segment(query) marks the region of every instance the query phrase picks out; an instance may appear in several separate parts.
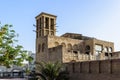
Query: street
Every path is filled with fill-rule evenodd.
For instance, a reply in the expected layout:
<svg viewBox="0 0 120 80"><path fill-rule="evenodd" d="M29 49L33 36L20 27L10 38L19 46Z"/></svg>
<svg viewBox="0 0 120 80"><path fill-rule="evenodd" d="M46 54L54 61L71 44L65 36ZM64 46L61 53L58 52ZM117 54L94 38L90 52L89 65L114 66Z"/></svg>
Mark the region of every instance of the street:
<svg viewBox="0 0 120 80"><path fill-rule="evenodd" d="M0 79L1 80L27 80L23 78L12 78L10 79Z"/></svg>

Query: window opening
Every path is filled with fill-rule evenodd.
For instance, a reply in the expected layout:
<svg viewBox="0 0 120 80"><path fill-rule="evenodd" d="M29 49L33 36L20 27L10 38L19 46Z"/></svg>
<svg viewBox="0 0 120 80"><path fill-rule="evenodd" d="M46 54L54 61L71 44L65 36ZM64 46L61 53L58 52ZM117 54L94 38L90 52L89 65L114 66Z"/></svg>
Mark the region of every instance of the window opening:
<svg viewBox="0 0 120 80"><path fill-rule="evenodd" d="M106 54L104 55L108 57L109 56L108 53L104 53Z"/></svg>
<svg viewBox="0 0 120 80"><path fill-rule="evenodd" d="M42 45L42 52L44 52L45 46L44 42Z"/></svg>
<svg viewBox="0 0 120 80"><path fill-rule="evenodd" d="M88 55L90 54L90 46L88 44L85 49L86 52L84 53Z"/></svg>
<svg viewBox="0 0 120 80"><path fill-rule="evenodd" d="M40 19L40 30L41 28L41 17Z"/></svg>
<svg viewBox="0 0 120 80"><path fill-rule="evenodd" d="M98 54L102 53L102 45L100 45L96 44L95 47L96 55L100 55Z"/></svg>
<svg viewBox="0 0 120 80"><path fill-rule="evenodd" d="M39 43L38 48L38 52L40 52L41 46Z"/></svg>
<svg viewBox="0 0 120 80"><path fill-rule="evenodd" d="M54 19L51 19L51 29L54 30Z"/></svg>
<svg viewBox="0 0 120 80"><path fill-rule="evenodd" d="M46 24L45 25L46 29L49 29L49 18L47 17L45 18Z"/></svg>

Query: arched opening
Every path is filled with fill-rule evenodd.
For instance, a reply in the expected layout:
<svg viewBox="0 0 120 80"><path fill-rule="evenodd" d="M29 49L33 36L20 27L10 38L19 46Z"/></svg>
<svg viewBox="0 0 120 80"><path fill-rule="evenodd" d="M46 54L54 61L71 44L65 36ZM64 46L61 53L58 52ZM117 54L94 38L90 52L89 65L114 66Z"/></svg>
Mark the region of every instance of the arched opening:
<svg viewBox="0 0 120 80"><path fill-rule="evenodd" d="M109 54L108 55L109 50L108 47L105 47L104 49L106 60L108 58Z"/></svg>
<svg viewBox="0 0 120 80"><path fill-rule="evenodd" d="M109 52L108 51L108 47L105 47L104 50L105 53Z"/></svg>
<svg viewBox="0 0 120 80"><path fill-rule="evenodd" d="M76 43L73 47L73 50L78 50L78 45Z"/></svg>
<svg viewBox="0 0 120 80"><path fill-rule="evenodd" d="M65 48L66 48L66 44L65 43L61 43L61 45Z"/></svg>
<svg viewBox="0 0 120 80"><path fill-rule="evenodd" d="M85 48L85 54L89 55L90 53L90 46L88 44Z"/></svg>
<svg viewBox="0 0 120 80"><path fill-rule="evenodd" d="M72 45L69 43L67 46L68 52L71 52L72 48Z"/></svg>
<svg viewBox="0 0 120 80"><path fill-rule="evenodd" d="M111 54L112 50L112 47L109 47L109 51Z"/></svg>
<svg viewBox="0 0 120 80"><path fill-rule="evenodd" d="M68 47L68 49L71 50L72 48L72 46L69 42Z"/></svg>
<svg viewBox="0 0 120 80"><path fill-rule="evenodd" d="M78 58L78 45L76 43L73 47L73 51L74 59L77 60Z"/></svg>
<svg viewBox="0 0 120 80"><path fill-rule="evenodd" d="M80 53L84 53L84 46L81 44L79 44L79 49Z"/></svg>
<svg viewBox="0 0 120 80"><path fill-rule="evenodd" d="M109 53L111 58L113 56L112 51L113 53L112 47L109 47Z"/></svg>

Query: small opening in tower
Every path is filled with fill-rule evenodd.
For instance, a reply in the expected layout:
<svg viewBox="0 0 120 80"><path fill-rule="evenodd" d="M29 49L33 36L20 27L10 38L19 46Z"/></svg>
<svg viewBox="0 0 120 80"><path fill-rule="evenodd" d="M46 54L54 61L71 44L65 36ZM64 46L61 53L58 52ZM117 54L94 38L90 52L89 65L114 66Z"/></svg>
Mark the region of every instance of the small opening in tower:
<svg viewBox="0 0 120 80"><path fill-rule="evenodd" d="M45 25L46 29L49 29L49 18L47 16L45 19Z"/></svg>
<svg viewBox="0 0 120 80"><path fill-rule="evenodd" d="M38 19L36 24L37 26L36 30L38 31L39 24L39 20Z"/></svg>
<svg viewBox="0 0 120 80"><path fill-rule="evenodd" d="M46 35L49 35L49 30L46 30Z"/></svg>
<svg viewBox="0 0 120 80"><path fill-rule="evenodd" d="M41 21L41 17L40 20L40 27L39 28L41 29L42 22Z"/></svg>
<svg viewBox="0 0 120 80"><path fill-rule="evenodd" d="M39 38L41 35L41 29L39 32Z"/></svg>
<svg viewBox="0 0 120 80"><path fill-rule="evenodd" d="M54 24L55 26L54 21L54 19L50 18L52 19L50 20L51 22L51 26L50 27L53 31L54 29Z"/></svg>
<svg viewBox="0 0 120 80"><path fill-rule="evenodd" d="M55 32L51 31L51 35L54 35L54 33Z"/></svg>
<svg viewBox="0 0 120 80"><path fill-rule="evenodd" d="M39 44L38 47L38 52L40 52L41 48L41 44Z"/></svg>
<svg viewBox="0 0 120 80"><path fill-rule="evenodd" d="M45 48L45 44L43 42L42 47L42 52L44 52Z"/></svg>

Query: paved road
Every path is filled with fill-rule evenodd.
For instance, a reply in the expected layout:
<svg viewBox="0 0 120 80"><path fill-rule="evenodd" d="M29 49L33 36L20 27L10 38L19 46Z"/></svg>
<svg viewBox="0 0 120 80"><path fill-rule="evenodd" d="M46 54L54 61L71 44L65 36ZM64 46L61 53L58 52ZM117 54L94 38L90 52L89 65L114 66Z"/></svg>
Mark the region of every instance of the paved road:
<svg viewBox="0 0 120 80"><path fill-rule="evenodd" d="M23 78L12 78L10 79L0 79L1 80L27 80Z"/></svg>

